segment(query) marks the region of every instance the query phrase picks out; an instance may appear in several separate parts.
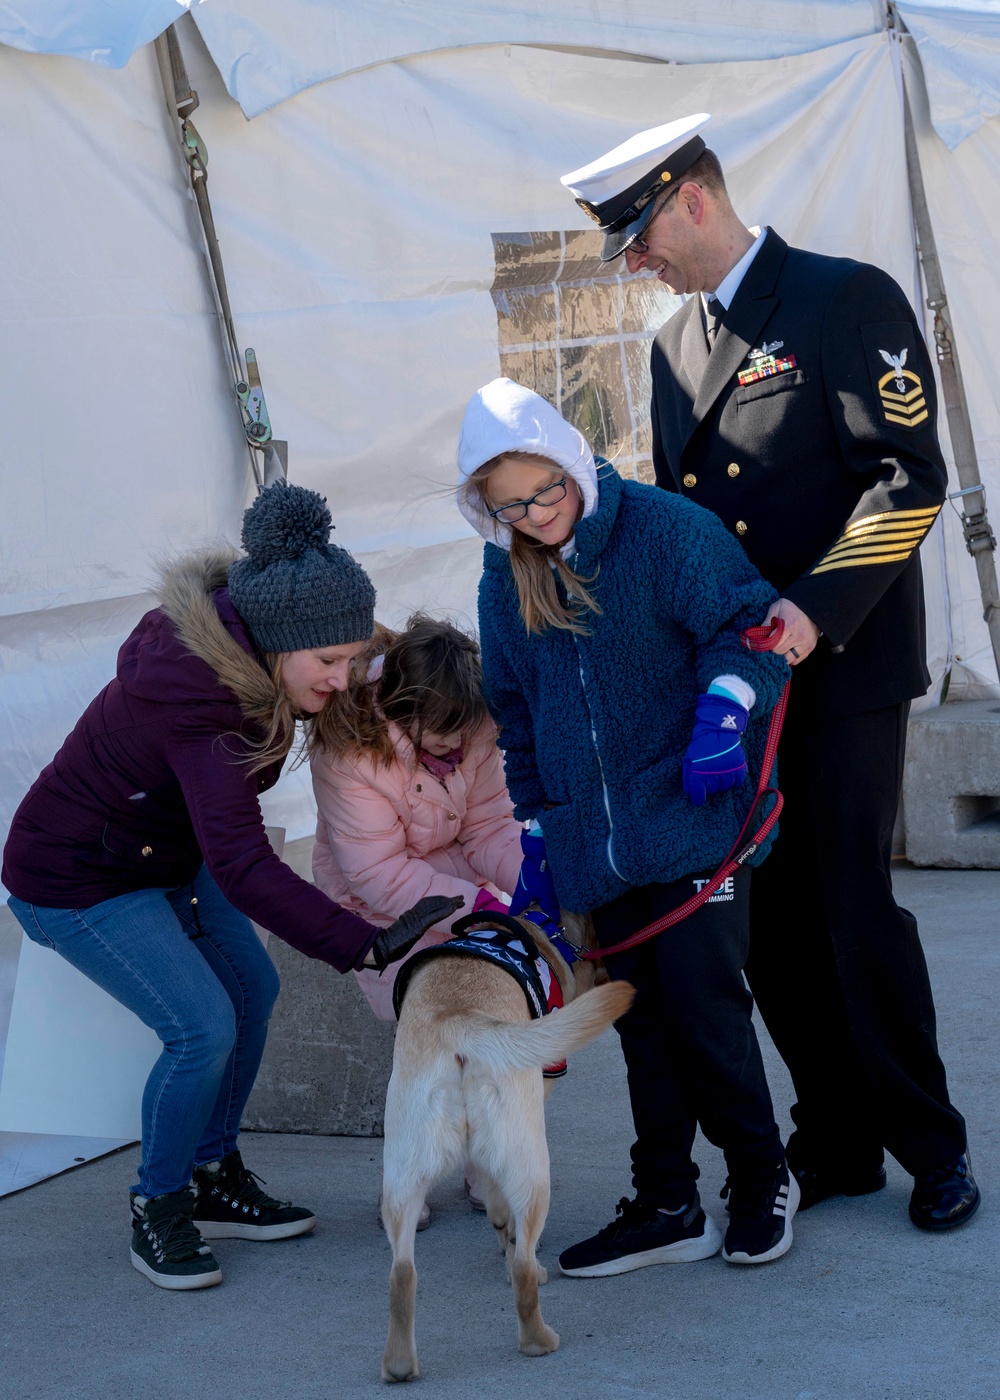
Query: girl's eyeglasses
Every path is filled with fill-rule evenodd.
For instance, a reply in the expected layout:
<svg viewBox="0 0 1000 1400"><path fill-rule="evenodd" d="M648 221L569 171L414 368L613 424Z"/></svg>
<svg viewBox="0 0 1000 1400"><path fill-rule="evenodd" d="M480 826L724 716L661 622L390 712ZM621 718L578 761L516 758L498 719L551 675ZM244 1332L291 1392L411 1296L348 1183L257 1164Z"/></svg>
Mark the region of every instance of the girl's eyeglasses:
<svg viewBox="0 0 1000 1400"><path fill-rule="evenodd" d="M488 514L493 518L509 524L516 523L525 518L531 505L536 503L542 507L556 504L567 495L566 478L564 477L525 500L512 503L501 508L488 510Z"/></svg>

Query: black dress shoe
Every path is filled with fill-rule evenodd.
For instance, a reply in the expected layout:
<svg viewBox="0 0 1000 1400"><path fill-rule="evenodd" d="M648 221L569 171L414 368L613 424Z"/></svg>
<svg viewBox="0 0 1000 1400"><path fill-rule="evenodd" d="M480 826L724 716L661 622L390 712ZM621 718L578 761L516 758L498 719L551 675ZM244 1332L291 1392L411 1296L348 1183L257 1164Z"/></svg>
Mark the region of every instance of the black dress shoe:
<svg viewBox="0 0 1000 1400"><path fill-rule="evenodd" d="M915 1225L925 1230L942 1231L956 1227L970 1218L978 1208L981 1200L980 1192L973 1176L967 1155L963 1155L956 1160L932 1171L915 1177L915 1183L909 1205L909 1215Z"/></svg>
<svg viewBox="0 0 1000 1400"><path fill-rule="evenodd" d="M826 1168L814 1169L790 1165L790 1169L799 1183L801 1198L798 1208L800 1212L827 1198L838 1195L859 1196L874 1193L884 1188L886 1184L886 1174L884 1166L880 1164L861 1168Z"/></svg>

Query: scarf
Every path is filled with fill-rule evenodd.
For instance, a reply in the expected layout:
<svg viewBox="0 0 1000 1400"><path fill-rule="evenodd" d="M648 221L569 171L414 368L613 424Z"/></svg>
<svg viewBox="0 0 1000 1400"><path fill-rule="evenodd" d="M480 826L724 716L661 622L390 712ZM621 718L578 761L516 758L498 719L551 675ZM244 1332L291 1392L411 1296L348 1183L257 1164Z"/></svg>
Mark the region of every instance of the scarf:
<svg viewBox="0 0 1000 1400"><path fill-rule="evenodd" d="M433 776L442 782L453 773L463 760L464 756L464 749L460 746L443 756L432 755L425 750L421 750L419 758L420 764Z"/></svg>

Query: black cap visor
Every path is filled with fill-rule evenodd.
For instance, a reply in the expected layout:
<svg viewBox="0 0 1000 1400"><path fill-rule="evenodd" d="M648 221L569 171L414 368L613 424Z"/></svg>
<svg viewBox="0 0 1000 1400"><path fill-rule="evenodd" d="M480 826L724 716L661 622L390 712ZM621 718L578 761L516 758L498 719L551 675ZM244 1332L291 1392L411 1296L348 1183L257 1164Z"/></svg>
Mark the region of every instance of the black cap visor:
<svg viewBox="0 0 1000 1400"><path fill-rule="evenodd" d="M696 135L630 187L596 206L582 199L577 201L589 216L600 224L605 236L600 261L609 261L619 256L642 232L652 219L658 196L668 185L672 189L678 188L685 173L706 149L704 140Z"/></svg>
<svg viewBox="0 0 1000 1400"><path fill-rule="evenodd" d="M657 198L653 197L636 218L621 228L611 231L605 232L603 245L600 257L601 262L608 262L620 256L642 233L651 221L658 206ZM661 192L657 190L657 195Z"/></svg>

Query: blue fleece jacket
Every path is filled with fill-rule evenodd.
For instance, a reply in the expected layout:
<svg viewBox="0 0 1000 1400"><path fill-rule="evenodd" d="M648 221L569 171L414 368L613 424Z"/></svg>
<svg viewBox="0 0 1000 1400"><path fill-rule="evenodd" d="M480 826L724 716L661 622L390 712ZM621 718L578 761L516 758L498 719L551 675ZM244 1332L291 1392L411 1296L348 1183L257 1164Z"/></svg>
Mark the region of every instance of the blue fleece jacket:
<svg viewBox="0 0 1000 1400"><path fill-rule="evenodd" d="M739 641L741 629L760 623L776 595L715 515L673 493L622 479L608 465L600 468L597 511L577 524L571 567L586 580L602 612L586 614L588 636L551 628L530 636L522 622L508 551L487 542L479 605L485 695L500 728L509 788L518 818L538 817L562 907L584 913L635 887L716 868L734 842L752 801L771 712L789 672L783 658L748 652ZM747 679L758 697L743 741L751 772L745 787L710 797L702 808L694 808L682 789L682 758L691 737L697 696L723 673Z"/></svg>

